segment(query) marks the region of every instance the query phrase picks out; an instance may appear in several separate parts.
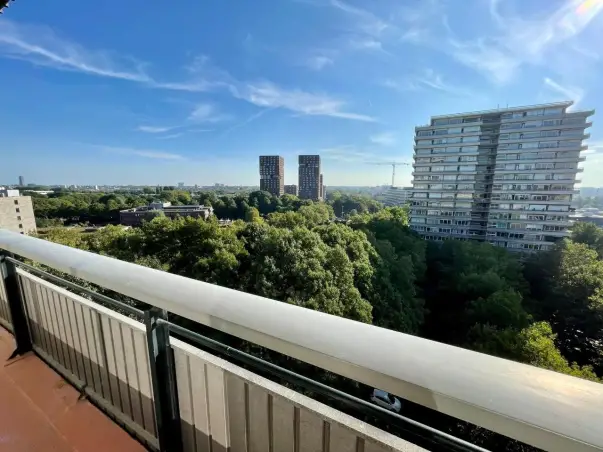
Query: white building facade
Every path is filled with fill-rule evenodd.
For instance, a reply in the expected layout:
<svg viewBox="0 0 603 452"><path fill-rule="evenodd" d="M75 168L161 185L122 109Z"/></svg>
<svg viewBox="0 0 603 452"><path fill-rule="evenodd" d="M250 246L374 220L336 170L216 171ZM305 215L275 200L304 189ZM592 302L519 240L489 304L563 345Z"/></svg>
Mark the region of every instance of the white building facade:
<svg viewBox="0 0 603 452"><path fill-rule="evenodd" d="M432 117L429 125L416 127L411 218L411 228L431 240L454 239L487 241L497 246L522 251L550 249L555 242L568 235L570 205L574 194L578 174L584 170L577 165L586 159L579 154L588 148L582 142L590 136L584 130L593 124L587 120L595 111L566 111L574 102L556 103Z"/></svg>
<svg viewBox="0 0 603 452"><path fill-rule="evenodd" d="M403 206L411 201L412 187L402 187L390 186L381 196L382 203L386 206Z"/></svg>

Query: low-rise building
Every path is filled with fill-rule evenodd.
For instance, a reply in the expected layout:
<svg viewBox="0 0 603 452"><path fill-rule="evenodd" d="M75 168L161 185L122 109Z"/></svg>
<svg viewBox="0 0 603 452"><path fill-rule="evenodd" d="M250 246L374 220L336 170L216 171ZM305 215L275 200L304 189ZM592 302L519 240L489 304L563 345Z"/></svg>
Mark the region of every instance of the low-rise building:
<svg viewBox="0 0 603 452"><path fill-rule="evenodd" d="M412 187L401 187L391 186L385 191L381 197L382 201L385 206L403 206L411 202Z"/></svg>
<svg viewBox="0 0 603 452"><path fill-rule="evenodd" d="M120 224L130 226L137 226L141 225L143 221L149 221L158 216L164 215L168 217L173 218L180 216L185 217L202 218L206 221L213 214L213 210L212 206L192 205L171 206L171 203L153 202L148 205L120 211Z"/></svg>
<svg viewBox="0 0 603 452"><path fill-rule="evenodd" d="M20 196L19 190L11 190L0 188L0 229L5 229L23 234L36 233L36 229L35 214L34 216L32 200L30 196Z"/></svg>
<svg viewBox="0 0 603 452"><path fill-rule="evenodd" d="M292 185L284 185L284 193L293 195L298 196L298 186L294 184L290 184Z"/></svg>

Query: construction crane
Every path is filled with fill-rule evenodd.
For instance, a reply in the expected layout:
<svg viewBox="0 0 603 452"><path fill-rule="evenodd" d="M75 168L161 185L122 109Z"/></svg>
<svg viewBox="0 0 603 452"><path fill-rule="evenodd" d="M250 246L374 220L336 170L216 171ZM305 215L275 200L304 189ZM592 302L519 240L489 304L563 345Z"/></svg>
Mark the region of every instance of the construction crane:
<svg viewBox="0 0 603 452"><path fill-rule="evenodd" d="M395 183L396 166L399 165L403 165L410 166L410 163L402 162L397 162L393 161L395 162L367 162L368 164L375 165L391 165L392 167L392 181L391 186L393 187L395 186L394 181Z"/></svg>

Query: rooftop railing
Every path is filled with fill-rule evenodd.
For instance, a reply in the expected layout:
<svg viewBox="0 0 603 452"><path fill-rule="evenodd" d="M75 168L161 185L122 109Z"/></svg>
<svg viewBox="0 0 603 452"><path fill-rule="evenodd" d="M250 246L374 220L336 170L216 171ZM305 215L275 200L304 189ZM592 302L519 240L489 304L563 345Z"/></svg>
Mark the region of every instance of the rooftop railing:
<svg viewBox="0 0 603 452"><path fill-rule="evenodd" d="M603 405L603 385L241 292L22 235L0 230L0 251L3 255L2 283L0 287L0 323L14 331L18 354L32 349L108 413L153 449L171 451L210 450L298 450L348 451L427 450L483 450L478 447L283 368L174 324L173 314L430 408L545 450L577 452L603 450L603 435L600 429L600 410ZM257 375L268 374L385 419L404 440ZM145 309L128 305L50 273L58 271L144 303ZM217 357L226 355L257 374ZM24 259L52 270L41 270Z"/></svg>

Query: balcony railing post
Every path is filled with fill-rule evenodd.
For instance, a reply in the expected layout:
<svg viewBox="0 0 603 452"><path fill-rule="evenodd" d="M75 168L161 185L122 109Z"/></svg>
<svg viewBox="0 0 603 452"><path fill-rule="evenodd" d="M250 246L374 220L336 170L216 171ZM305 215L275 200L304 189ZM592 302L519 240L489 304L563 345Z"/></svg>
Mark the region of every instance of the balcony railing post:
<svg viewBox="0 0 603 452"><path fill-rule="evenodd" d="M1 258L2 271L1 273L6 293L11 320L16 346L15 350L9 359L13 358L17 355L22 355L32 350L32 341L29 328L20 286L15 264L7 260L6 257L15 257L10 253L5 253Z"/></svg>
<svg viewBox="0 0 603 452"><path fill-rule="evenodd" d="M160 452L182 452L182 441L179 408L176 383L175 363L172 349L169 342L169 329L168 324L159 320L167 320L167 312L158 308L153 307L145 311L144 316L154 399L154 408Z"/></svg>

